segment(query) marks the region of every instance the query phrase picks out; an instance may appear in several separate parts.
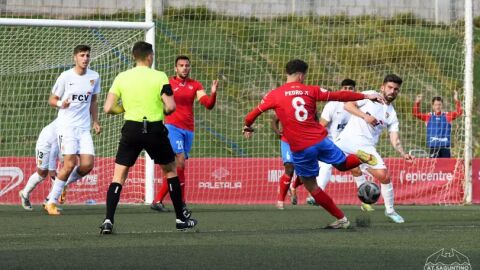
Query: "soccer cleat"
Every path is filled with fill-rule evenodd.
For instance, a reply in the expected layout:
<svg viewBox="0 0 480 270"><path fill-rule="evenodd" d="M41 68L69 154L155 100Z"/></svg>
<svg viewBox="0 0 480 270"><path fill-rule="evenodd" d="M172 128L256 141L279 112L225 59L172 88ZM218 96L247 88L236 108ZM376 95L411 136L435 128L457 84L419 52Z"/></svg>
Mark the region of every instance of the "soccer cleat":
<svg viewBox="0 0 480 270"><path fill-rule="evenodd" d="M306 202L308 205L317 206L318 206L318 205L313 197L309 196L308 196L306 200Z"/></svg>
<svg viewBox="0 0 480 270"><path fill-rule="evenodd" d="M394 223L399 223L397 224L403 223L405 222L403 218L399 214L394 211L395 212L389 213L385 212L385 216L391 219Z"/></svg>
<svg viewBox="0 0 480 270"><path fill-rule="evenodd" d="M66 185L63 189L61 194L59 198L58 199L58 203L60 204L64 204L66 200L67 188L67 187Z"/></svg>
<svg viewBox="0 0 480 270"><path fill-rule="evenodd" d="M100 234L112 234L113 230L113 226L112 222L109 219L105 219L101 226L100 227Z"/></svg>
<svg viewBox="0 0 480 270"><path fill-rule="evenodd" d="M184 203L182 207L182 213L185 218L188 219L191 217L192 213L192 211L188 209L185 203Z"/></svg>
<svg viewBox="0 0 480 270"><path fill-rule="evenodd" d="M176 229L179 231L183 231L187 229L195 227L197 224L198 223L197 220L193 219L186 219L183 221L182 221L178 219L176 221Z"/></svg>
<svg viewBox="0 0 480 270"><path fill-rule="evenodd" d="M31 204L29 200L29 198L25 198L23 195L23 190L20 190L19 192L19 196L21 200L22 207L26 210L28 211L32 211L33 209Z"/></svg>
<svg viewBox="0 0 480 270"><path fill-rule="evenodd" d="M55 204L53 203L47 203L46 205L45 203L44 209L48 214L49 215L53 216L57 216L61 214L58 210Z"/></svg>
<svg viewBox="0 0 480 270"><path fill-rule="evenodd" d="M358 150L356 154L356 155L363 163L367 163L369 165L373 166L377 165L378 162L376 157L373 155L365 152L361 150Z"/></svg>
<svg viewBox="0 0 480 270"><path fill-rule="evenodd" d="M362 211L369 212L375 211L375 210L371 204L362 203L360 207Z"/></svg>
<svg viewBox="0 0 480 270"><path fill-rule="evenodd" d="M297 192L295 188L290 188L291 202L292 205L297 205L298 201Z"/></svg>
<svg viewBox="0 0 480 270"><path fill-rule="evenodd" d="M278 210L284 210L284 202L282 201L277 201L276 205L275 205Z"/></svg>
<svg viewBox="0 0 480 270"><path fill-rule="evenodd" d="M350 227L350 223L346 217L341 218L343 219L339 219L325 227L325 229L346 229Z"/></svg>
<svg viewBox="0 0 480 270"><path fill-rule="evenodd" d="M170 212L170 210L166 208L162 202L158 202L156 203L152 203L150 207L150 209L161 212Z"/></svg>

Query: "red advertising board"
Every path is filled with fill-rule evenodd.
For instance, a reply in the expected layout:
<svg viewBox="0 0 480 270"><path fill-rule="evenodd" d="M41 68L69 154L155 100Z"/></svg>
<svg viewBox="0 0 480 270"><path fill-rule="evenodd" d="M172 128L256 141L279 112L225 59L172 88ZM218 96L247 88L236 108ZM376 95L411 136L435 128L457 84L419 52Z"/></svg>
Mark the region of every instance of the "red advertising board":
<svg viewBox="0 0 480 270"><path fill-rule="evenodd" d="M283 168L281 160L277 158L192 158L187 161L186 179L186 195L188 203L215 204L270 204L275 203L279 177L283 174ZM453 204L462 203L464 194L464 176L463 161L455 159L417 159L414 164L406 163L402 159L392 158L387 158L386 163L391 175L394 187L396 204ZM113 165L113 158L96 158L96 165L94 170L87 176L70 186L67 199L70 204L86 204L104 203L107 189L112 179ZM19 204L18 193L25 184L35 169L34 157L2 157L0 161L0 204ZM351 175L334 170L331 181L325 190L340 204L359 204L356 195L356 188ZM131 169L127 183L122 191L121 203L143 203L144 193L144 159L139 159L136 165ZM47 196L50 186L49 181L44 181L31 195L32 203L40 203ZM473 174L474 188L474 202L480 203L480 184L479 160L475 160ZM158 190L162 181L158 166L156 169L156 189ZM304 203L307 194L301 186L299 190L300 203Z"/></svg>

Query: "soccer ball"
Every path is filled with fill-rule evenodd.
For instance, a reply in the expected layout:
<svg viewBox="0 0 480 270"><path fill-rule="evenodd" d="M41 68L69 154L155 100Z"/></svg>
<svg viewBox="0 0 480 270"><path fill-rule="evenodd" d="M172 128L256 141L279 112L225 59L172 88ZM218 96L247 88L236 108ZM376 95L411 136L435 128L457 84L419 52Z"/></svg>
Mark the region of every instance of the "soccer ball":
<svg viewBox="0 0 480 270"><path fill-rule="evenodd" d="M364 183L358 188L358 198L364 203L369 204L373 204L378 201L378 200L380 196L380 189L377 184L368 181Z"/></svg>

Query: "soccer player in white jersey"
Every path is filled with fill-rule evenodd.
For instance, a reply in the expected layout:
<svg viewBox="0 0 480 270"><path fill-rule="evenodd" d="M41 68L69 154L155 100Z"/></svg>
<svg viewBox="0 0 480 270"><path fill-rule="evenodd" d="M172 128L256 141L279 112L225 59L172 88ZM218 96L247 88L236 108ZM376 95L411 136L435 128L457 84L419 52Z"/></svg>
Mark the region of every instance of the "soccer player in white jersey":
<svg viewBox="0 0 480 270"><path fill-rule="evenodd" d="M336 101L329 101L325 106L320 117L320 124L327 128L328 132L328 138L333 141L335 140L346 125L350 117L350 113L344 110L344 103ZM332 165L330 164L319 161L320 171L319 169L319 174L316 179L317 181L317 185L324 191L327 185L330 180L332 173ZM356 81L347 78L342 81L340 90L347 91L356 91ZM315 203L314 199L309 195L306 200L308 204L314 205Z"/></svg>
<svg viewBox="0 0 480 270"><path fill-rule="evenodd" d="M387 103L383 104L367 101L348 102L344 105L345 110L351 113L350 119L345 127L334 143L345 153L355 153L359 148L367 151L376 157L378 164L373 166L361 164L360 168L356 168L351 170L358 187L366 180L361 170L366 171L376 179L381 182L381 192L384 199L385 207L385 215L396 223L403 223L404 219L394 210L394 192L389 173L382 158L377 152L375 147L383 130L388 129L390 140L393 146L401 155L407 161L412 161L413 157L404 151L399 136L399 123L396 112L392 104L399 93L402 82L401 78L394 74L390 74L385 77L381 88L381 92ZM364 94L370 94L375 93L375 91L365 91Z"/></svg>
<svg viewBox="0 0 480 270"><path fill-rule="evenodd" d="M32 211L33 209L30 200L30 195L37 185L40 183L49 175L54 179L56 175L56 169L58 157L58 145L56 127L56 120L43 128L37 140L35 152L36 154L36 161L37 169L35 173L30 176L24 188L19 191L22 206L25 210Z"/></svg>
<svg viewBox="0 0 480 270"><path fill-rule="evenodd" d="M78 179L86 175L93 169L94 161L94 150L93 141L90 133L91 121L96 134L101 133L101 127L98 121L98 114L97 95L100 91L100 79L98 73L88 68L90 61L90 47L86 45L79 45L74 48L73 55L75 66L68 70L63 72L58 78L52 90L52 94L49 99L49 104L59 109L57 121L57 129L60 151L63 156L64 161L63 166L58 173L51 191L48 197L49 199L45 205L45 209L49 215L59 215L60 213L55 205L65 186L67 179L71 174L74 178ZM77 155L79 155L79 165L77 168Z"/></svg>

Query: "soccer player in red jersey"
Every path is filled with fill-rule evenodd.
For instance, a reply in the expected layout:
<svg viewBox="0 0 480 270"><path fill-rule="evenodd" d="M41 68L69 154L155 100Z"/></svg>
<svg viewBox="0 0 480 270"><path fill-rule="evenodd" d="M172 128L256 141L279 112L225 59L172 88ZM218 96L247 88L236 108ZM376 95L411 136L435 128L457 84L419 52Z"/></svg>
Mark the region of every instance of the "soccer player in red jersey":
<svg viewBox="0 0 480 270"><path fill-rule="evenodd" d="M172 147L176 155L177 175L178 175L182 191L184 205L185 203L185 163L193 143L194 135L194 121L193 104L196 98L205 108L209 110L213 109L216 101L216 92L218 84L218 80L214 80L211 87L211 94L208 96L201 83L189 77L191 69L190 61L187 56L181 55L175 59L175 69L176 75L169 80L171 86L173 90L176 109L174 113L166 116L165 120L166 126L169 132L168 136ZM163 212L168 212L162 202L168 191L168 185L164 178L163 183L152 204L151 209ZM188 217L190 211L184 206L184 211Z"/></svg>
<svg viewBox="0 0 480 270"><path fill-rule="evenodd" d="M326 227L334 229L348 228L350 224L342 211L336 206L331 197L318 187L316 181L319 171L318 161L331 164L340 171L346 171L359 166L361 163L376 164L375 157L360 150L355 155L351 154L347 156L327 138L327 131L316 119L316 101L353 101L367 99L384 103L384 98L377 94L365 94L346 91L329 92L317 86L303 84L309 65L302 60L296 59L288 62L286 66L287 82L283 85L271 91L264 96L260 104L245 117L244 137L249 138L253 135L252 125L257 117L265 111L270 109L274 110L283 127L283 133L290 145L296 174L300 177L305 187L314 198L316 203L324 208L337 220Z"/></svg>

